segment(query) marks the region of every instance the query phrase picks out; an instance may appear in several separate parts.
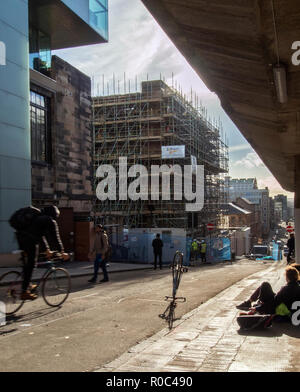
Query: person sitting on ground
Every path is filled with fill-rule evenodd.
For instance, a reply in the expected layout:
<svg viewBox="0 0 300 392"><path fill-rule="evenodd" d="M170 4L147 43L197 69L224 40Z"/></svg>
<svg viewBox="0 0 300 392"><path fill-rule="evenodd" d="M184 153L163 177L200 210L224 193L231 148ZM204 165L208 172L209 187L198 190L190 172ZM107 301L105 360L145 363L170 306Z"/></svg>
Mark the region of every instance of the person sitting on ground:
<svg viewBox="0 0 300 392"><path fill-rule="evenodd" d="M280 305L284 304L286 308L286 314L292 311L292 304L296 301L300 301L300 287L298 283L299 278L299 274L296 268L289 266L285 268L285 275L287 284L281 288L277 294L274 293L271 286L268 282L263 282L261 286L257 288L250 298L239 305L235 308L242 310L247 310L250 312L247 314L253 314L257 313L262 314L275 314L276 308ZM256 301L258 301L253 307L252 303Z"/></svg>
<svg viewBox="0 0 300 392"><path fill-rule="evenodd" d="M293 264L290 264L290 266L296 269L297 269L297 270L299 274L298 282L300 285L300 264L295 263L291 263Z"/></svg>

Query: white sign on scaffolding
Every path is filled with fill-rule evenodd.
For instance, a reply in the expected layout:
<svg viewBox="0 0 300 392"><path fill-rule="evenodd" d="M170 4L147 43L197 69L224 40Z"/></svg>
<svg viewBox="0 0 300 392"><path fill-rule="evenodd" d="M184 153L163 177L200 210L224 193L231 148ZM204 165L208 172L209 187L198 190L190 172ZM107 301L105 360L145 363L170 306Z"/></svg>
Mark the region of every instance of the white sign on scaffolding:
<svg viewBox="0 0 300 392"><path fill-rule="evenodd" d="M181 158L185 158L185 145L180 145L182 146L163 146L161 147L162 159L168 159Z"/></svg>

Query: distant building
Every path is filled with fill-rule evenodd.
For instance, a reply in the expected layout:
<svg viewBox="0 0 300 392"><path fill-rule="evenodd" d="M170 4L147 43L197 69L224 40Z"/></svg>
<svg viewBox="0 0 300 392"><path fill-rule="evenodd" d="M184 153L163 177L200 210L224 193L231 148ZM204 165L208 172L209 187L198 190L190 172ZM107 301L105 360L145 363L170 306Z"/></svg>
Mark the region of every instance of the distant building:
<svg viewBox="0 0 300 392"><path fill-rule="evenodd" d="M258 242L258 240L262 238L262 226L260 214L261 213L260 208L260 206L252 202L251 202L245 198L238 198L235 202L236 205L246 210L251 212L249 227L250 227L251 245L251 246L256 243Z"/></svg>
<svg viewBox="0 0 300 392"><path fill-rule="evenodd" d="M269 199L270 221L270 226L271 230L275 229L277 223L275 215L275 203L273 198L271 196Z"/></svg>
<svg viewBox="0 0 300 392"><path fill-rule="evenodd" d="M233 203L228 203L227 215L229 216L229 227L230 229L234 229L244 227L250 227L251 223L251 211L246 210Z"/></svg>
<svg viewBox="0 0 300 392"><path fill-rule="evenodd" d="M256 178L252 178L232 179L231 177L227 176L225 178L225 186L227 190L228 198L228 202L235 201L238 197L242 197L245 193L250 192L255 189L259 189L257 187L257 182Z"/></svg>
<svg viewBox="0 0 300 392"><path fill-rule="evenodd" d="M287 200L288 214L288 219L294 218L294 199L289 199Z"/></svg>
<svg viewBox="0 0 300 392"><path fill-rule="evenodd" d="M241 179L232 179L229 177L225 177L225 185L229 203L238 199L239 197L244 198L257 205L260 206L260 214L262 226L262 237L266 239L268 237L270 229L270 215L269 196L269 192L268 188L262 189L257 189L257 182L255 178Z"/></svg>
<svg viewBox="0 0 300 392"><path fill-rule="evenodd" d="M287 200L287 196L281 194L274 196L275 205L277 203L278 203L277 205L279 210L279 203L281 203L281 220L286 221L288 218L288 213Z"/></svg>

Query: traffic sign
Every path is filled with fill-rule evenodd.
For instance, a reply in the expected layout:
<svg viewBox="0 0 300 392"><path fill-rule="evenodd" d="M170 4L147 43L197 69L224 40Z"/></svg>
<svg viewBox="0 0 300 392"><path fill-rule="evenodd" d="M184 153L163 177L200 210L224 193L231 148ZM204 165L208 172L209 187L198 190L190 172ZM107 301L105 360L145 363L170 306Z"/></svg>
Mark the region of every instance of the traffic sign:
<svg viewBox="0 0 300 392"><path fill-rule="evenodd" d="M294 228L293 227L289 225L289 226L286 227L286 230L290 233L294 231Z"/></svg>
<svg viewBox="0 0 300 392"><path fill-rule="evenodd" d="M208 223L207 226L208 231L209 230L213 230L214 228L214 224L212 223Z"/></svg>

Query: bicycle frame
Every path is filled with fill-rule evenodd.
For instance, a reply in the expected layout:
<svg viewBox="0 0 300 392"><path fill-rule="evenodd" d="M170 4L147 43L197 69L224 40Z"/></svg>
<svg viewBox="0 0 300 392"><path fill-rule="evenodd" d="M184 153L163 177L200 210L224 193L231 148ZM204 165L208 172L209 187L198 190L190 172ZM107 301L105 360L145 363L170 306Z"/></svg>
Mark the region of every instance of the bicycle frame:
<svg viewBox="0 0 300 392"><path fill-rule="evenodd" d="M41 267L43 265L49 265L49 266L45 271L41 278L33 280L37 282L37 286L35 289L35 291L39 289L40 285L44 282L47 275L48 275L51 270L55 270L56 268L54 262L57 261L61 261L61 259L56 258L58 259L52 259L48 261L44 262L37 263L37 268Z"/></svg>
<svg viewBox="0 0 300 392"><path fill-rule="evenodd" d="M169 325L169 329L171 330L173 326L174 316L174 312L178 302L185 303L187 298L183 297L176 297L177 290L178 290L181 278L181 274L188 271L188 268L182 266L183 258L183 253L176 251L174 256L173 263L171 266L172 272L173 281L172 296L165 296L165 301L170 301L170 303L164 312L164 313L159 315L159 317L168 321ZM174 266L176 258L178 258L178 256L180 261Z"/></svg>

